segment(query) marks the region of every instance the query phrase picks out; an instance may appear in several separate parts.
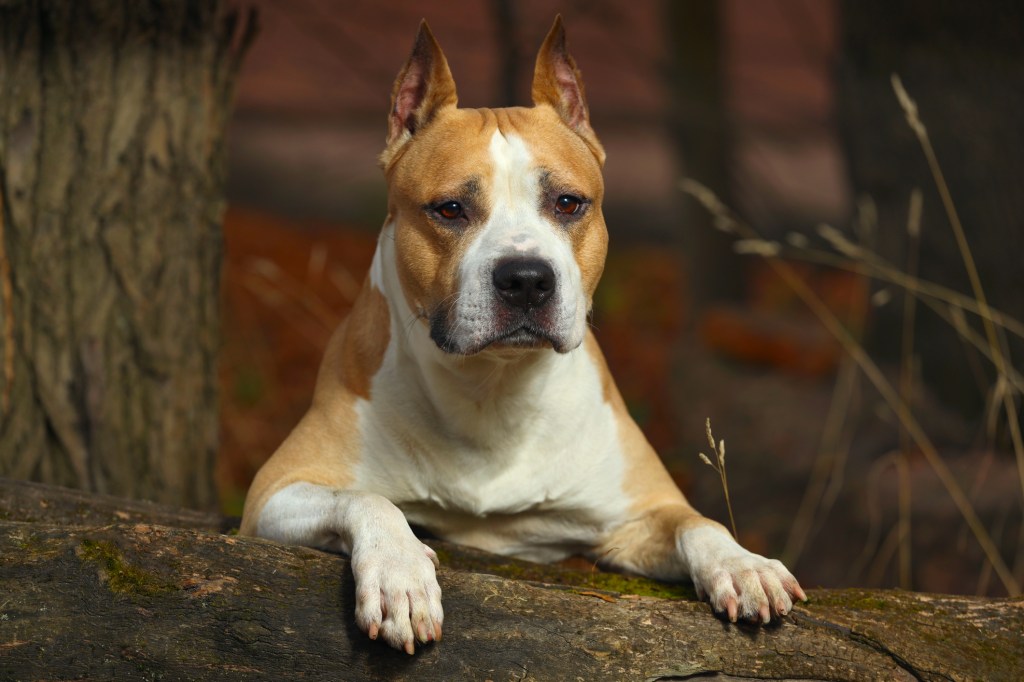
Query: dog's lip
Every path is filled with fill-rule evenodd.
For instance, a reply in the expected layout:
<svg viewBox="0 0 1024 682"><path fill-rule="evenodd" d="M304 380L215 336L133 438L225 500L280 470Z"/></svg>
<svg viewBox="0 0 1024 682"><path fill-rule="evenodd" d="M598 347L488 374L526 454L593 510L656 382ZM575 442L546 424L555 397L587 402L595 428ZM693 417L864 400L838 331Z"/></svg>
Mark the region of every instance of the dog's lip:
<svg viewBox="0 0 1024 682"><path fill-rule="evenodd" d="M468 356L477 354L492 347L496 350L521 351L552 349L559 353L566 353L579 345L550 323L549 315L526 314L508 315L502 320L494 320L495 324L482 333L457 335L452 333L453 329L446 316L440 310L424 318L428 323L431 340L445 353Z"/></svg>
<svg viewBox="0 0 1024 682"><path fill-rule="evenodd" d="M542 344L546 342L555 345L555 341L552 336L528 324L524 324L500 334L486 345L498 345L516 347L524 347L531 348Z"/></svg>
<svg viewBox="0 0 1024 682"><path fill-rule="evenodd" d="M527 350L541 349L547 347L560 352L562 345L556 337L530 324L521 324L499 331L471 347L459 348L437 344L446 352L464 355L473 355L492 348L496 350L504 349Z"/></svg>

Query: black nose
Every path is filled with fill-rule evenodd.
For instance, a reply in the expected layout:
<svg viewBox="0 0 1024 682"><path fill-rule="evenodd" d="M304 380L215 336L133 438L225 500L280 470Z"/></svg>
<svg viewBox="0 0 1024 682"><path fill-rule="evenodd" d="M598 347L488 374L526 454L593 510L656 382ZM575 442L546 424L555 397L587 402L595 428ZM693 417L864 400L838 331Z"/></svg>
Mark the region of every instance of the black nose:
<svg viewBox="0 0 1024 682"><path fill-rule="evenodd" d="M555 275L552 267L543 261L532 259L518 259L504 262L496 267L493 273L493 282L498 293L505 302L512 306L526 310L542 306L549 300L555 289Z"/></svg>

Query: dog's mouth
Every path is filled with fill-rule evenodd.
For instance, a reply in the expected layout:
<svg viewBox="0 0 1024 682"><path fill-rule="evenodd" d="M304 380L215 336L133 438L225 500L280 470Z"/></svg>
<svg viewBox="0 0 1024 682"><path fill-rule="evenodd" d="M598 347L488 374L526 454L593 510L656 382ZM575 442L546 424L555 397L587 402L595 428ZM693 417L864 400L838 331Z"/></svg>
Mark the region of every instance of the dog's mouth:
<svg viewBox="0 0 1024 682"><path fill-rule="evenodd" d="M523 325L499 336L486 345L494 347L526 348L537 348L546 346L555 347L557 342L552 336L530 325Z"/></svg>
<svg viewBox="0 0 1024 682"><path fill-rule="evenodd" d="M550 348L562 353L569 351L565 341L536 320L519 318L487 333L477 334L460 338L455 332L460 325L449 325L443 316L432 316L430 323L430 337L441 350L447 353L463 355L472 355L488 349L511 349L524 350Z"/></svg>

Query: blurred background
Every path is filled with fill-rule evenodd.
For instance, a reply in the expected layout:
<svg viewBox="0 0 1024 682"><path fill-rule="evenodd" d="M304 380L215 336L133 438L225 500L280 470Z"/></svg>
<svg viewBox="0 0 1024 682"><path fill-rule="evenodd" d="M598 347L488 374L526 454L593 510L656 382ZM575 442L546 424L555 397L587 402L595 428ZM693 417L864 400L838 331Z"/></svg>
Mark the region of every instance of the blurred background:
<svg viewBox="0 0 1024 682"><path fill-rule="evenodd" d="M866 585L961 593L1007 594L980 546L987 540L1017 581L1024 580L1023 457L1019 436L1024 285L1024 207L1019 185L1024 89L1023 6L1010 2L739 0L670 2L461 0L457 2L257 0L261 30L243 64L230 128L221 431L217 476L224 511L239 514L250 478L305 412L328 335L349 310L369 264L384 215L385 187L376 159L382 148L391 83L408 54L419 20L425 16L447 55L463 107L528 105L534 56L557 11L566 19L570 48L584 76L593 126L607 149L605 211L611 238L609 261L595 300L593 326L630 409L695 507L727 523L721 476L697 457L708 450L705 419L728 445L728 486L740 539L748 548L784 559L806 586ZM898 74L927 129L923 146L894 93L891 74ZM941 192L925 150L932 150L949 190ZM967 239L958 243L947 199L951 199ZM878 391L879 381L892 388L897 404ZM967 255L979 275L973 287Z"/></svg>

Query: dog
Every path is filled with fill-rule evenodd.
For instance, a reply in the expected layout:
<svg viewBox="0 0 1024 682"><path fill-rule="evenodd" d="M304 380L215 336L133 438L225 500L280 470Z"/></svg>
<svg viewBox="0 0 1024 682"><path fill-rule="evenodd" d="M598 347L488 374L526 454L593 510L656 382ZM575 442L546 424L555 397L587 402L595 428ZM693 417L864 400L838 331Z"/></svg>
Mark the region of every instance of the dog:
<svg viewBox="0 0 1024 682"><path fill-rule="evenodd" d="M536 59L531 108L461 109L445 56L424 21L420 26L411 56L394 83L382 165L388 184L387 215L368 276L351 312L331 338L320 369L311 407L287 439L258 472L247 496L240 533L349 554L356 585L355 617L360 630L410 654L421 644L441 639L443 616L435 552L414 535L410 522L448 541L543 563L583 554L612 568L664 580L690 580L721 616L766 623L789 612L795 599L807 599L798 582L781 563L748 552L719 524L700 515L688 503L629 414L588 325L593 295L606 260L607 232L602 214L604 150L591 127L580 73L568 51L560 16L547 36Z"/></svg>

